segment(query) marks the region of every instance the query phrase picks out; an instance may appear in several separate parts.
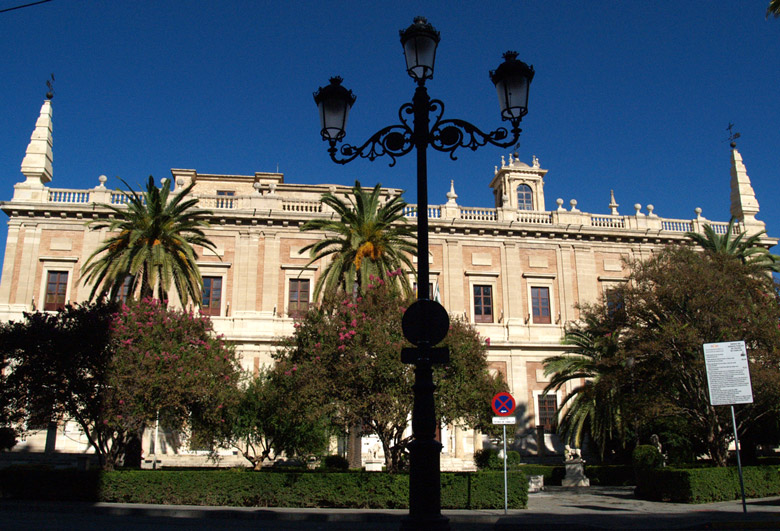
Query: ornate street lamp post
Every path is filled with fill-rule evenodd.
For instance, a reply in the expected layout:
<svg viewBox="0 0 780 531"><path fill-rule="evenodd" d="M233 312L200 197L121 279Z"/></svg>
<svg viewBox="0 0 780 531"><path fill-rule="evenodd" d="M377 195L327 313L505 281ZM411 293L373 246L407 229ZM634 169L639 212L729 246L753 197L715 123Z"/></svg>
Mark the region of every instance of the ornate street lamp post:
<svg viewBox="0 0 780 531"><path fill-rule="evenodd" d="M517 52L505 52L503 63L489 75L497 89L502 119L511 123L511 130L502 127L486 134L470 123L457 119L443 119L444 103L428 96L424 82L433 77L435 57L440 35L424 17L416 17L413 24L400 32L408 73L418 84L411 103L404 103L399 110L400 124L388 126L378 131L359 147L348 144L336 147L344 138L348 114L356 98L351 91L342 86L340 77L331 78L329 85L320 88L313 96L320 113L322 138L329 143L328 151L334 163L345 164L359 157L373 160L384 155L390 156L390 167L396 164L396 158L408 154L414 148L417 154L417 206L418 300L404 313L403 324L404 335L416 348L403 349L402 360L415 366L414 403L412 417L413 441L410 445L410 513L401 527L411 529L449 529L448 520L441 515L440 488L440 455L442 446L435 438L436 421L432 364L448 362L449 355L446 348L432 348L446 337L449 322L446 310L437 302L430 300L429 280L428 237L427 147L449 154L452 160L456 160L455 151L461 147L473 150L488 144L506 148L515 144L521 132L519 125L527 110L529 86L534 76L534 68L517 59Z"/></svg>

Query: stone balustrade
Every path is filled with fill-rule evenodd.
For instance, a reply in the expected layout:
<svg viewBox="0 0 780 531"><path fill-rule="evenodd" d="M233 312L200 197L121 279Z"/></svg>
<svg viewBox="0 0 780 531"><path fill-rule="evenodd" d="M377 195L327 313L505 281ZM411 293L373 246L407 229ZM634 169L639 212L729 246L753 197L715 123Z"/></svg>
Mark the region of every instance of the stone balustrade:
<svg viewBox="0 0 780 531"><path fill-rule="evenodd" d="M441 205L428 205L428 217L432 220L458 220L483 223L510 222L525 225L559 225L601 228L611 230L649 230L672 233L702 232L704 224L710 224L717 234L725 234L728 229L728 222L712 222L702 217L700 209L696 209L696 217L692 219L676 219L662 218L654 214L652 205L647 206L648 214L642 213L640 205L635 205L635 215L615 215L580 212L574 205L570 211L562 208L559 200L559 209L551 211L535 211L500 208L465 207L450 203ZM201 208L217 211L235 211L265 208L269 214L275 211L313 215L331 212L319 199L287 197L283 194L235 196L196 194ZM127 196L121 192L109 190L101 186L91 190L59 189L47 189L46 203L82 205L91 203L117 205L127 204ZM409 204L401 211L407 219L417 218L417 205ZM739 234L743 229L740 224L734 224L734 233Z"/></svg>

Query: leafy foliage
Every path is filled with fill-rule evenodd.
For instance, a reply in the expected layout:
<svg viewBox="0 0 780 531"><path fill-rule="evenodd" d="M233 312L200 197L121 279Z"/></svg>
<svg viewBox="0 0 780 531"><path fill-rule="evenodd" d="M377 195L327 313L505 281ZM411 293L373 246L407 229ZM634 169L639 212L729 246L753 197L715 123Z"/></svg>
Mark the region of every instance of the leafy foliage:
<svg viewBox="0 0 780 531"><path fill-rule="evenodd" d="M566 329L563 343L572 348L562 355L547 358L544 362L545 375L552 377L544 392L559 390L571 382L574 386L561 403L558 410L563 411L558 427L558 433L566 443L578 448L582 446L583 439L586 433L597 446L603 460L608 449L615 450L623 447L628 428L625 418L620 383L625 375L625 366L619 352L619 335L615 331L615 320L619 316L604 307L584 307L581 322Z"/></svg>
<svg viewBox="0 0 780 531"><path fill-rule="evenodd" d="M98 502L149 503L253 507L321 507L398 509L409 507L408 476L365 472L292 472L229 470L174 471L128 470L105 472L94 471L2 469L0 473L0 497L22 499L73 500ZM443 509L499 509L504 507L504 480L502 472L480 472L476 473L441 473L442 492L441 505ZM514 509L526 508L528 481L522 472L511 472L508 477L509 494L508 505Z"/></svg>
<svg viewBox="0 0 780 531"><path fill-rule="evenodd" d="M728 408L710 406L702 345L711 342L742 340L747 344L755 402L737 408L738 427L741 431L764 416L777 415L780 410L780 305L771 279L733 256L714 253L697 253L690 249L670 247L647 262L634 264L633 282L623 290L626 318L623 345L624 354L636 360L634 371L637 394L645 399L645 403L632 409L632 414L641 419L663 416L678 416L684 419L692 437L702 442L715 463L722 466L726 464L727 447L732 431Z"/></svg>
<svg viewBox="0 0 780 531"><path fill-rule="evenodd" d="M582 382L565 400L570 406L561 423L563 433L568 436L588 432L596 442L607 440L605 434L623 445L632 433L638 439L657 432L676 461L705 452L719 465L726 465L727 446L732 437L731 418L727 408L710 406L702 345L711 342L745 340L748 350L755 403L737 408L738 430L750 433L780 412L780 304L772 280L752 263L730 252L697 252L687 247L667 247L648 261L633 263L630 281L616 291L622 303L617 311L604 303L582 309L582 322L565 337L578 348L571 355L548 360L548 373L554 374L550 389L572 380Z"/></svg>
<svg viewBox="0 0 780 531"><path fill-rule="evenodd" d="M739 258L743 263L748 264L758 271L780 272L780 257L772 254L760 244L761 237L765 235L767 231L761 231L745 238L746 233L742 232L733 237L737 220L733 217L729 222L725 234L717 234L710 224L705 224L703 228L705 233L687 232L686 236L703 248L706 252L733 256Z"/></svg>
<svg viewBox="0 0 780 531"><path fill-rule="evenodd" d="M766 18L773 16L776 18L780 17L780 0L770 0L767 9L766 14Z"/></svg>
<svg viewBox="0 0 780 531"><path fill-rule="evenodd" d="M23 414L18 426L36 424L36 419L66 418L77 422L86 435L104 468L112 469L125 457L130 441L140 436L145 426L159 416L165 424L175 429L204 427L223 422L223 403L227 398L225 390L236 383L238 375L235 353L222 339L213 336L209 319L166 309L158 300L145 300L120 307L104 301L68 307L59 313L28 313L23 322L3 324L0 330L0 352L12 362L13 369L7 377L7 386L16 410Z"/></svg>
<svg viewBox="0 0 780 531"><path fill-rule="evenodd" d="M664 458L656 446L650 445L639 445L632 451L632 462L635 467L642 468L657 468L664 465Z"/></svg>
<svg viewBox="0 0 780 531"><path fill-rule="evenodd" d="M382 443L388 471L398 471L409 439L404 436L413 402L413 368L400 361L401 348L408 345L402 335L401 320L406 307L412 302L390 286L394 278L402 273L398 270L389 274L387 281L371 275L363 296L324 303L320 308L311 311L297 324L295 334L286 340L276 357L279 370L292 381L297 392L324 406L321 413L327 415L336 426L343 430L356 425L362 425L364 432L376 434ZM451 348L451 364L435 369L434 378L439 387L436 406L439 416L447 422L458 419L473 427L489 423L489 401L500 385L488 374L484 344L467 324L454 321L444 343Z"/></svg>
<svg viewBox="0 0 780 531"><path fill-rule="evenodd" d="M195 304L200 304L202 281L196 261L198 257L193 246L199 245L214 251L214 245L202 230L209 225L205 219L212 212L195 208L198 202L196 198L187 198L195 183L189 185L171 198L169 180L164 178L162 188L157 188L151 175L143 194L135 191L123 192L127 207L105 205L115 216L108 221L94 221L89 224L93 230L108 229L113 234L89 256L82 269L85 283L94 283L90 297L107 294L112 300L119 294L126 279L131 278L130 293L134 294L140 288L140 299L154 296L160 300L167 300L172 283L183 305L191 298Z"/></svg>
<svg viewBox="0 0 780 531"><path fill-rule="evenodd" d="M311 257L310 264L328 257L333 259L325 267L315 286L314 298L318 299L321 293L331 296L340 291L344 294L351 294L356 283L364 291L370 282L370 275L388 279L388 274L402 266L414 271L411 256L416 250L413 229L404 222L403 210L406 205L401 196L396 196L380 205L381 184L377 184L368 194L357 180L346 202L332 193L323 194L321 201L335 212L339 219L316 218L307 222L302 226L301 231L322 231L326 233L322 239L301 249L301 253L309 252ZM408 296L411 292L408 279L402 274L393 278Z"/></svg>
<svg viewBox="0 0 780 531"><path fill-rule="evenodd" d="M638 480L635 494L640 498L658 501L669 501L677 503L705 503L734 500L741 497L740 481L736 467L718 467L716 468L692 468L686 469L664 468L651 468L638 471ZM775 466L750 466L743 469L745 496L751 498L775 496L780 495L780 470Z"/></svg>
<svg viewBox="0 0 780 531"><path fill-rule="evenodd" d="M321 453L327 445L328 437L326 421L315 408L303 407L306 402L292 380L275 368L261 373L233 390L236 396L227 410L225 428L218 440L221 445L235 447L257 470L262 466L264 460L285 453L288 457Z"/></svg>

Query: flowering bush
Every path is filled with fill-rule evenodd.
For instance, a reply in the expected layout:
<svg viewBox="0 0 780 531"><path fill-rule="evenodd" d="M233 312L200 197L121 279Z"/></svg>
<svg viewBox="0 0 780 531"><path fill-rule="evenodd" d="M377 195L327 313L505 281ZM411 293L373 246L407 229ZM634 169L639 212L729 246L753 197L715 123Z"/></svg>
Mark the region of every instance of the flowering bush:
<svg viewBox="0 0 780 531"><path fill-rule="evenodd" d="M26 314L24 322L4 324L0 329L0 353L12 361L14 369L7 377L5 390L12 390L11 398L17 410L26 412L19 424L62 414L80 424L105 469L112 469L127 456L130 443L139 439L145 427L159 415L167 427L175 429L194 428L194 434L210 432L210 428L221 423L224 400L238 379L238 366L233 349L214 334L209 319L165 308L158 300L146 300L118 307L112 303L102 302L72 306L55 314L41 312Z"/></svg>
<svg viewBox="0 0 780 531"><path fill-rule="evenodd" d="M362 296L328 302L311 311L298 322L293 335L286 339L276 357L283 374L296 382L298 392L311 397L342 431L360 425L364 432L376 434L382 443L388 471L398 470L409 439L405 434L413 402L413 366L402 364L400 356L401 349L410 345L402 335L401 322L405 310L414 301L400 295L392 278L403 273L399 270L389 273L388 279L372 276ZM489 399L499 386L487 373L485 346L474 330L466 323L454 321L445 343L450 348L451 361L447 366L436 368L437 391L437 412L445 422L462 419L471 426L481 423L489 413Z"/></svg>

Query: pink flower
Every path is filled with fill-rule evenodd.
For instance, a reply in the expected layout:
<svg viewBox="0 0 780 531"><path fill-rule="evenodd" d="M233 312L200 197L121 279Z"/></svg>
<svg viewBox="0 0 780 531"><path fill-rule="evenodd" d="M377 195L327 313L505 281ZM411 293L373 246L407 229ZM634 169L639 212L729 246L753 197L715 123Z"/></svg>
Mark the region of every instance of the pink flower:
<svg viewBox="0 0 780 531"><path fill-rule="evenodd" d="M338 350L343 352L346 348L345 345L339 345L338 348Z"/></svg>

